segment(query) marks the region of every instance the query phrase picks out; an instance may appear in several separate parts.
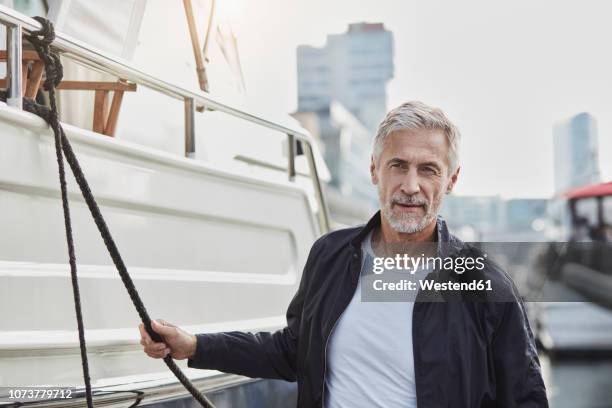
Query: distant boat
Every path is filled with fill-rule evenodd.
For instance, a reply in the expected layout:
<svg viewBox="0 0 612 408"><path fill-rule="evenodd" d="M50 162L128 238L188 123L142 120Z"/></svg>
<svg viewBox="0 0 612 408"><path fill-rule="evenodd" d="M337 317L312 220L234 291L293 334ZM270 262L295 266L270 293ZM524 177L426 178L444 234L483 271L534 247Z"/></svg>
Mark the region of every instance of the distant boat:
<svg viewBox="0 0 612 408"><path fill-rule="evenodd" d="M550 244L547 267L547 275L552 278L560 280L584 296L589 300L605 307L612 308L612 182L607 182L574 188L559 196L554 204L553 219L553 225L556 231L556 242Z"/></svg>
<svg viewBox="0 0 612 408"><path fill-rule="evenodd" d="M550 241L541 253L537 263L539 267L531 270L540 272L528 275L540 296L534 299L532 294L530 311L535 322L535 329L542 347L553 356L589 357L612 356L612 182L591 185L575 188L557 196L549 203L550 221L548 232Z"/></svg>

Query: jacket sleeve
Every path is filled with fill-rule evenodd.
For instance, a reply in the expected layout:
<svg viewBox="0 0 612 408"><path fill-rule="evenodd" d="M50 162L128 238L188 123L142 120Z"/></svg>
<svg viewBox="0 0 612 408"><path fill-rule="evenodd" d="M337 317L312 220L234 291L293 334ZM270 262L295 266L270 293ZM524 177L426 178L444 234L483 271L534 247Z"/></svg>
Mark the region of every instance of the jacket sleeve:
<svg viewBox="0 0 612 408"><path fill-rule="evenodd" d="M197 334L197 348L193 359L188 359L188 366L192 368L210 369L257 378L264 378L281 379L289 381L296 381L297 359L297 350L303 305L309 272L317 253L319 239L312 247L303 271L301 280L298 290L291 301L286 314L287 326L275 332L262 332L254 333L237 331L205 334Z"/></svg>
<svg viewBox="0 0 612 408"><path fill-rule="evenodd" d="M493 338L493 353L496 383L497 404L501 407L509 407L534 408L549 407L533 334L531 330L523 302L517 293L514 301L498 303L501 314L499 322Z"/></svg>

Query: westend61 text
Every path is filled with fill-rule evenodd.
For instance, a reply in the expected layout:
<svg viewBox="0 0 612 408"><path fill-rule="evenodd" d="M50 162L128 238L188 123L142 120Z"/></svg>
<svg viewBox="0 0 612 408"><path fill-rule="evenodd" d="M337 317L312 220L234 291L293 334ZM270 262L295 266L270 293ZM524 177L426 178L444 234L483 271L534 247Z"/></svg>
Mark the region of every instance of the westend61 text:
<svg viewBox="0 0 612 408"><path fill-rule="evenodd" d="M485 266L485 257L436 257L427 257L423 254L414 258L405 254L402 255L398 254L394 257L375 257L372 271L376 274L380 274L387 270L405 270L413 274L420 268L429 269L438 269L451 270L459 274L472 270L483 270Z"/></svg>
<svg viewBox="0 0 612 408"><path fill-rule="evenodd" d="M449 291L481 291L485 290L490 291L492 290L491 280L476 280L469 282L455 282L451 281L443 282L436 282L432 280L419 280L419 285L414 281L404 279L397 282L385 282L379 279L373 281L373 288L377 291L413 291L419 288L422 290Z"/></svg>

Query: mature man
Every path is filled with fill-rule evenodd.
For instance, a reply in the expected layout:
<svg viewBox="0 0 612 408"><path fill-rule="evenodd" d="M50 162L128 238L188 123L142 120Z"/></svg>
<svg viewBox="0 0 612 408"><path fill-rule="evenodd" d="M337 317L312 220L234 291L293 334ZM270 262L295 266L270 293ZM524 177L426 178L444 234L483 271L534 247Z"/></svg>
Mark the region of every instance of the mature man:
<svg viewBox="0 0 612 408"><path fill-rule="evenodd" d="M408 102L390 111L380 125L375 138L370 168L372 181L379 189L380 209L366 225L330 232L314 243L306 263L299 289L287 310L287 327L273 333L255 333L233 332L192 335L165 323L154 322L153 329L163 336L165 343L153 343L141 325L142 342L145 351L150 357L163 358L168 352L176 359L189 358L189 367L214 369L248 376L298 381L298 407L548 407L533 337L522 302L507 274L490 264L477 275L492 282L503 291L503 301L493 301L486 295L469 300L460 295L458 301L442 296L434 300L419 292L415 302L367 302L362 299L362 285L371 274L372 258L389 254L389 248L399 245L432 243L438 256L456 254L467 246L449 233L443 220L437 215L444 194L451 192L459 174L458 152L459 132L442 111L419 102ZM443 277L460 281L459 274L421 268L414 275L439 280Z"/></svg>

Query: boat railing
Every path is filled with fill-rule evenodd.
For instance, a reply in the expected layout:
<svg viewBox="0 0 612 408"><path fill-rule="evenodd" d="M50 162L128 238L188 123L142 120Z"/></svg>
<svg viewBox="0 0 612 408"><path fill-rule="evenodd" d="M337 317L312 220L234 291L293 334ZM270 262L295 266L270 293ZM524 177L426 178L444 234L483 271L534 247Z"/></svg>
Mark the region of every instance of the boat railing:
<svg viewBox="0 0 612 408"><path fill-rule="evenodd" d="M78 40L58 32L52 47L65 56L88 67L149 88L184 102L185 139L185 157L191 157L195 151L195 116L200 106L227 114L287 135L288 148L287 173L289 181L296 182L296 145L299 140L308 163L309 173L313 186L318 208L317 213L321 232L326 232L330 230L329 214L315 160L313 138L304 129L275 121L249 111L226 104L214 96L203 92L194 92L152 76L131 66L126 62L102 52ZM5 6L0 6L0 24L6 26L7 61L6 61L7 105L18 109L22 108L22 36L24 32L28 33L41 29L40 24L35 20Z"/></svg>

